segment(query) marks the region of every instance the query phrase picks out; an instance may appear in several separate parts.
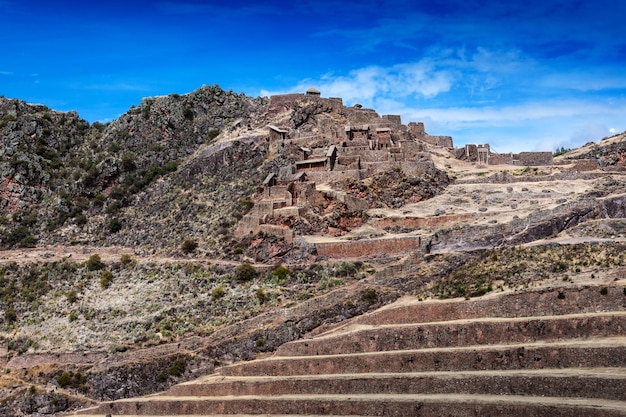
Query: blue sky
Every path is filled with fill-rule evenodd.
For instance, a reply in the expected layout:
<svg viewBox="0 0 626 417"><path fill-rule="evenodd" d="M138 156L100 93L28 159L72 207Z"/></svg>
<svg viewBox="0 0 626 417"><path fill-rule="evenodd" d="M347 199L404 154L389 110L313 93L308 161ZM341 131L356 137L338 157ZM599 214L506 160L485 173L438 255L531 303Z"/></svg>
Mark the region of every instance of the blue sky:
<svg viewBox="0 0 626 417"><path fill-rule="evenodd" d="M254 96L306 90L314 85L327 97L342 97L347 105L359 104L376 109L380 114L401 114L404 123L423 120L430 134L453 136L455 144L490 143L497 152L551 150L559 146L574 147L626 130L626 37L624 30L626 0L541 0L507 1L465 0L390 1L363 0L356 2L335 0L254 2L246 1L113 1L100 2L0 0L0 95L46 105L62 111L75 110L89 122L113 120L144 97L187 92L212 84Z"/></svg>

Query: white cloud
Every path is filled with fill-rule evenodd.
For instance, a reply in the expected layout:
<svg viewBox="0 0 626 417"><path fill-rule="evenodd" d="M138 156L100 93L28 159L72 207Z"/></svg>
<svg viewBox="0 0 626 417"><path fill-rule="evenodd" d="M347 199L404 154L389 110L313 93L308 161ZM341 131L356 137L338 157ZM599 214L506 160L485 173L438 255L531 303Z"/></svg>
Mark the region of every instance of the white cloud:
<svg viewBox="0 0 626 417"><path fill-rule="evenodd" d="M288 91L293 92L299 92L306 91L309 87L314 86L320 90L324 96L341 97L348 103L359 103L368 106L374 105L378 100L406 98L407 97L432 98L449 91L454 83L455 75L452 71L437 68L434 62L426 59L416 63L395 65L390 67L372 66L354 70L345 75L325 74L316 80L308 79L301 82ZM260 94L265 95L278 94L264 90Z"/></svg>

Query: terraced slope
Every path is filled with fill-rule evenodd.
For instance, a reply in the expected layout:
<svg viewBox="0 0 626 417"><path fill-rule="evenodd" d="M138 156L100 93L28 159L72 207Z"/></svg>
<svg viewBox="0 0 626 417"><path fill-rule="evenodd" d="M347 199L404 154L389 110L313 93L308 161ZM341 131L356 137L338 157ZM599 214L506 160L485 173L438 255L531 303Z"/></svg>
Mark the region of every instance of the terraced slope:
<svg viewBox="0 0 626 417"><path fill-rule="evenodd" d="M626 290L620 286L575 288L558 288L494 295L473 300L423 301L408 297L382 309L353 319L312 337L285 344L271 357L222 367L213 375L174 387L163 394L104 403L95 408L82 410L79 414L84 416L189 415L252 415L435 416L626 416Z"/></svg>

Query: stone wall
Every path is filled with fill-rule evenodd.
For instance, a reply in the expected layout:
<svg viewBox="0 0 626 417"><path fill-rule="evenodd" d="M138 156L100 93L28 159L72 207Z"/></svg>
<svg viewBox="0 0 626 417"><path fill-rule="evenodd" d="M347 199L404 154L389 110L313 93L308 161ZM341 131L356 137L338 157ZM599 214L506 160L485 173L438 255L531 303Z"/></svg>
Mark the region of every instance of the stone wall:
<svg viewBox="0 0 626 417"><path fill-rule="evenodd" d="M534 166L549 165L553 165L553 156L552 152L521 152L521 153L514 155L514 164L522 166Z"/></svg>
<svg viewBox="0 0 626 417"><path fill-rule="evenodd" d="M392 256L395 255L403 255L420 248L421 238L417 237L404 238L382 239L362 241L328 242L315 244L318 256L326 256L330 258L355 258L366 257L371 258Z"/></svg>
<svg viewBox="0 0 626 417"><path fill-rule="evenodd" d="M366 171L362 170L337 170L333 171L307 171L307 178L311 181L321 184L346 179L360 180L366 176Z"/></svg>
<svg viewBox="0 0 626 417"><path fill-rule="evenodd" d="M568 163L574 162L571 171L591 171L599 169L599 164L597 159L581 159L583 160L568 161Z"/></svg>
<svg viewBox="0 0 626 417"><path fill-rule="evenodd" d="M449 148L453 148L453 141L451 136L433 136L426 134L420 139L425 142L432 145L436 146Z"/></svg>
<svg viewBox="0 0 626 417"><path fill-rule="evenodd" d="M261 224L259 227L259 231L264 233L273 235L279 238L283 238L287 243L291 244L293 241L293 230L286 226L282 226L267 224Z"/></svg>
<svg viewBox="0 0 626 417"><path fill-rule="evenodd" d="M489 161L490 165L494 165L513 164L513 154L511 153L507 153L505 154L491 154L489 158Z"/></svg>

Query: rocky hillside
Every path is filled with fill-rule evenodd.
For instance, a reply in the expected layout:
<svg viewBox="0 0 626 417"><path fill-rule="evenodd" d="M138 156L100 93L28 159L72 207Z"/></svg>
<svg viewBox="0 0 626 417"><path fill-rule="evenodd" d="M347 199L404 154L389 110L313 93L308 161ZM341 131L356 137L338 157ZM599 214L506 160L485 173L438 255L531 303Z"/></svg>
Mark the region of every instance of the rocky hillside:
<svg viewBox="0 0 626 417"><path fill-rule="evenodd" d="M264 99L253 99L212 86L203 88L184 96L174 95L147 99L116 120L106 125L95 123L91 126L75 113L62 114L42 106L28 105L18 100L0 99L0 136L2 155L0 162L0 208L3 214L2 234L5 247L66 242L112 243L124 240L116 234L127 225L126 235L133 227L132 219L123 217L125 210L139 203L139 196L159 180L180 172L177 181L190 180L180 169L201 146L213 144L223 130L247 125L263 107ZM143 236L133 237L125 236L126 240L139 241Z"/></svg>
<svg viewBox="0 0 626 417"><path fill-rule="evenodd" d="M186 95L149 98L110 124L89 124L74 113L65 113L11 99L0 98L0 364L6 371L0 378L0 415L49 415L99 401L149 394L212 372L220 364L255 358L293 341L408 295L420 298L478 297L494 291L511 292L548 287L611 283L623 273L626 207L623 191L626 181L619 163L626 139L623 134L565 153L552 166L528 167L497 165L484 167L455 159L454 153L415 134L394 116L379 116L373 109L345 108L338 100L296 95L254 99L210 85Z"/></svg>

